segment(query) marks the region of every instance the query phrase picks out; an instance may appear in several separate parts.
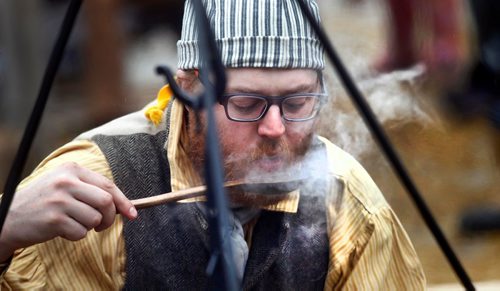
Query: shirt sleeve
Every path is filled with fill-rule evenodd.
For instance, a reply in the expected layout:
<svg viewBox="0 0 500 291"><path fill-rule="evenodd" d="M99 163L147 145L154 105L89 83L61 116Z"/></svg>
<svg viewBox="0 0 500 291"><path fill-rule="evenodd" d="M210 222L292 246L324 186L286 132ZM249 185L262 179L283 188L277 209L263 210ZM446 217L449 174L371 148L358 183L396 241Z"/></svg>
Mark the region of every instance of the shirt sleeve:
<svg viewBox="0 0 500 291"><path fill-rule="evenodd" d="M325 290L425 290L425 276L420 262L407 234L396 216L379 189L366 171L354 158L328 142L324 141L327 146L329 163L331 164L330 173L336 182L327 196L327 215L329 224L330 252L330 261L328 274L325 284Z"/></svg>
<svg viewBox="0 0 500 291"><path fill-rule="evenodd" d="M118 215L114 224L105 231L98 233L91 230L84 239L74 242L59 238L16 251L10 264L0 276L0 290L26 290L55 289L96 290L100 289L115 290L123 286L124 278L124 264L125 260L124 245L122 234L123 222ZM67 162L75 162L112 180L111 171L103 154L95 144L89 141L82 140L72 142L58 149L51 154L20 184L21 188L39 178L52 169Z"/></svg>
<svg viewBox="0 0 500 291"><path fill-rule="evenodd" d="M426 282L422 267L415 251L407 235L393 211L389 208L385 208L371 218L374 226L373 232L366 247L361 255L357 264L354 268L345 285L345 290L425 290Z"/></svg>

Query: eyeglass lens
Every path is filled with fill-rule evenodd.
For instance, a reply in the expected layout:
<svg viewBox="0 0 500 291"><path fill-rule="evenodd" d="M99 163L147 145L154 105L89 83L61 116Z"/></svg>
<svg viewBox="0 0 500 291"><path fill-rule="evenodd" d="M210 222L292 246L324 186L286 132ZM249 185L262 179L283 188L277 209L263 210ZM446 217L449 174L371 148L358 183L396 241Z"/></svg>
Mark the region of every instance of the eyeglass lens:
<svg viewBox="0 0 500 291"><path fill-rule="evenodd" d="M228 114L231 118L239 120L254 120L260 118L267 108L268 102L265 98L256 96L233 96L228 99L227 108ZM308 118L315 114L318 101L318 96L291 96L282 100L281 105L282 113L286 119L303 119Z"/></svg>

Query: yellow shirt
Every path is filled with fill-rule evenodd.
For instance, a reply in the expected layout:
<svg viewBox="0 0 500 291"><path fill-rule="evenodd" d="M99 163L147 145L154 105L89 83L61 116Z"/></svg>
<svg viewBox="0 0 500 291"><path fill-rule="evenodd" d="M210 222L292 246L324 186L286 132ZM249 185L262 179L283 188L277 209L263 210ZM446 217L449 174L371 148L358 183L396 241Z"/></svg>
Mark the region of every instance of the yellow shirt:
<svg viewBox="0 0 500 291"><path fill-rule="evenodd" d="M330 167L328 175L340 182L341 188L333 187L326 197L329 244L329 267L324 290L425 290L425 279L421 265L407 235L399 221L366 171L349 155L323 138L319 138L325 143ZM114 223L108 230L98 233L90 231L84 239L74 242L59 238L16 251L11 264L0 277L0 290L35 290L39 289L90 290L108 290L119 289L124 285L125 265L125 256L122 218L118 215ZM109 166L103 154L95 144L85 139L95 132L91 132L60 148L47 157L28 178L23 181L21 187L62 163L73 161L108 178L113 179ZM171 184L174 191L190 187L198 183L197 177L189 165L187 156L182 145L185 140L182 124L183 109L181 104L174 100L171 112L170 133L165 146L171 169ZM265 208L274 211L297 212L299 195L291 195L285 199ZM120 124L120 120L98 130L115 132ZM156 131L158 126L141 124L139 131ZM140 111L121 121L139 120L143 116ZM127 126L127 132L134 131ZM159 128L166 123L165 118Z"/></svg>

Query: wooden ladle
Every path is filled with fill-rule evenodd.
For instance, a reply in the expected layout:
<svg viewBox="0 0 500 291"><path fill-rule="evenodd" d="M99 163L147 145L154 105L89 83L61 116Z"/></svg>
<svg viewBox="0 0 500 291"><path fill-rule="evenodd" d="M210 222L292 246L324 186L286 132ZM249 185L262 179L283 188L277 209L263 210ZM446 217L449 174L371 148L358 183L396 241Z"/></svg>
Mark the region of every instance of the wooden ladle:
<svg viewBox="0 0 500 291"><path fill-rule="evenodd" d="M258 182L236 181L232 181L224 183L224 187L232 200L243 202L244 201L254 200L257 204L261 204L264 202L270 203L282 199L284 195L288 194L299 188L303 181L304 180L289 180L291 181L269 182ZM161 194L144 198L132 200L132 204L138 209L146 208L167 203L180 201L186 199L198 197L203 197L207 191L207 187L205 185Z"/></svg>

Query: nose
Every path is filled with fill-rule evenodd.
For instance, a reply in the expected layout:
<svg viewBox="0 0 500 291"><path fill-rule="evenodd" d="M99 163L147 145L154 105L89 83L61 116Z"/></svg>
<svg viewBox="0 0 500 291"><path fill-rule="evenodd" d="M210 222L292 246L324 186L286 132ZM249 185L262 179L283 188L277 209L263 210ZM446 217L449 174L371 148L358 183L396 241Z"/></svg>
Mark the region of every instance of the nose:
<svg viewBox="0 0 500 291"><path fill-rule="evenodd" d="M285 126L282 119L280 110L277 105L271 105L265 116L259 121L258 130L258 134L265 137L272 138L278 138L282 136L285 132Z"/></svg>

